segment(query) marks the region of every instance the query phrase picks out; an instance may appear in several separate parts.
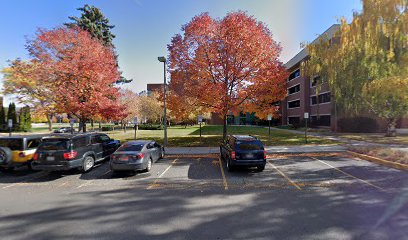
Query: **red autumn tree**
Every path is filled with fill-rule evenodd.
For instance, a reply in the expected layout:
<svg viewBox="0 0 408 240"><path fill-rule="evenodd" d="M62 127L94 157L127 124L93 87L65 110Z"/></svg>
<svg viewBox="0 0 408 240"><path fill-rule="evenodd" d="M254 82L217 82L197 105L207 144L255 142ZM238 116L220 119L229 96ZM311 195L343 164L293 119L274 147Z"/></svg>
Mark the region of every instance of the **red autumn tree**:
<svg viewBox="0 0 408 240"><path fill-rule="evenodd" d="M96 39L92 38L88 32L77 28L60 27L49 31L43 30L39 30L35 39L29 42L27 47L30 54L39 65L38 69L42 74L49 76L42 81L48 81L47 86L53 86L54 99L61 111L75 116L80 119L82 130L86 131L86 121L97 116L101 116L107 119L116 120L122 118L123 110L119 102L119 90L113 85L120 77L117 66L114 52L112 48L104 45Z"/></svg>
<svg viewBox="0 0 408 240"><path fill-rule="evenodd" d="M222 116L224 121L223 136L226 137L227 133L226 119L229 112L237 112L243 110L259 113L260 116L276 113L276 108L273 103L282 99L285 95L285 80L287 76L285 69L279 59L281 48L273 39L271 33L264 23L260 22L243 12L234 12L221 19L213 19L206 13L196 16L182 28L183 33L175 35L168 46L170 71L171 75L170 88L174 102L178 98L180 103L187 102L181 99L188 99L188 103L193 104L198 107L203 107ZM181 105L169 103L169 107Z"/></svg>

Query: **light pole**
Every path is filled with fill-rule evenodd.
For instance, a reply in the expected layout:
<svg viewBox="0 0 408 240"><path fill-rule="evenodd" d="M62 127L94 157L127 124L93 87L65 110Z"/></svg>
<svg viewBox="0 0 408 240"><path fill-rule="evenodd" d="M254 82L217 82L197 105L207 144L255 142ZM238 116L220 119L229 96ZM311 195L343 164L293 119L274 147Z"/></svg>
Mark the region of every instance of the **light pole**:
<svg viewBox="0 0 408 240"><path fill-rule="evenodd" d="M160 57L158 57L159 62L163 62L164 70L164 87L163 85L164 93L163 97L164 107L164 117L163 121L164 129L164 147L168 146L167 145L167 124L166 107L166 72L166 58L162 56Z"/></svg>

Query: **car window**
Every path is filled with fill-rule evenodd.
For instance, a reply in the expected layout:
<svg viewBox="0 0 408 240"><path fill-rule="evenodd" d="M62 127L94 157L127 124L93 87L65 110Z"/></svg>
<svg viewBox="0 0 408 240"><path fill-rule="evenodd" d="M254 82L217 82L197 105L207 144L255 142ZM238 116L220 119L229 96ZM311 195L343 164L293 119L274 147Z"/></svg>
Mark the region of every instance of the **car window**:
<svg viewBox="0 0 408 240"><path fill-rule="evenodd" d="M38 148L38 147L41 143L41 139L29 139L31 140L27 140L27 149L34 149Z"/></svg>
<svg viewBox="0 0 408 240"><path fill-rule="evenodd" d="M160 145L159 144L155 142L154 145L155 148L160 148Z"/></svg>
<svg viewBox="0 0 408 240"><path fill-rule="evenodd" d="M73 146L73 148L77 148L87 146L88 144L88 139L85 135L84 137L79 137L75 138L72 140Z"/></svg>
<svg viewBox="0 0 408 240"><path fill-rule="evenodd" d="M101 142L105 142L110 141L110 138L106 135L99 135L99 138Z"/></svg>
<svg viewBox="0 0 408 240"><path fill-rule="evenodd" d="M0 147L7 147L11 149L12 151L23 150L23 139L0 139Z"/></svg>
<svg viewBox="0 0 408 240"><path fill-rule="evenodd" d="M259 141L236 141L235 146L236 149L239 150L262 150L264 149L262 143Z"/></svg>
<svg viewBox="0 0 408 240"><path fill-rule="evenodd" d="M38 150L48 150L52 151L59 150L67 150L69 147L69 139L43 139L42 143L39 145Z"/></svg>
<svg viewBox="0 0 408 240"><path fill-rule="evenodd" d="M144 145L142 144L125 144L127 145L123 145L116 151L140 151L142 150Z"/></svg>

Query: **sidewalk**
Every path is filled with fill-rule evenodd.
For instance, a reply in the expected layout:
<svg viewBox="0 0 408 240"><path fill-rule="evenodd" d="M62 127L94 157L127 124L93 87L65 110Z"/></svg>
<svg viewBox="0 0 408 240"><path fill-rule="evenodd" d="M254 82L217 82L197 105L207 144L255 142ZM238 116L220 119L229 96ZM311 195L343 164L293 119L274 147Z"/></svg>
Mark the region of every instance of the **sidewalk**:
<svg viewBox="0 0 408 240"><path fill-rule="evenodd" d="M265 146L265 150L266 150L268 154L272 154L276 153L285 154L309 153L326 152L338 152L347 151L346 147L337 145L302 145L298 146ZM166 155L193 155L214 154L219 154L219 147L170 147L166 148Z"/></svg>

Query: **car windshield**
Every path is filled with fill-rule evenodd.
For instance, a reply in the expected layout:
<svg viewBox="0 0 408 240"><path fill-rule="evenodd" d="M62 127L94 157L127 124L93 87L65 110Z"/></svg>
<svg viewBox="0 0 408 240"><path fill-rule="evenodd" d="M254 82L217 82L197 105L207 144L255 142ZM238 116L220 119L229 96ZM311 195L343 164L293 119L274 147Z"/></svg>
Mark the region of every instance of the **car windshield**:
<svg viewBox="0 0 408 240"><path fill-rule="evenodd" d="M11 149L12 151L23 150L23 139L0 139L0 147L6 147Z"/></svg>
<svg viewBox="0 0 408 240"><path fill-rule="evenodd" d="M122 145L118 150L119 151L140 151L142 150L144 145L142 144L130 144L126 145Z"/></svg>
<svg viewBox="0 0 408 240"><path fill-rule="evenodd" d="M68 149L69 145L68 146L69 140L70 139L44 139L38 149L41 150L64 150Z"/></svg>
<svg viewBox="0 0 408 240"><path fill-rule="evenodd" d="M259 141L237 141L235 145L237 150L263 150L263 147L261 142Z"/></svg>

